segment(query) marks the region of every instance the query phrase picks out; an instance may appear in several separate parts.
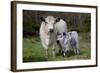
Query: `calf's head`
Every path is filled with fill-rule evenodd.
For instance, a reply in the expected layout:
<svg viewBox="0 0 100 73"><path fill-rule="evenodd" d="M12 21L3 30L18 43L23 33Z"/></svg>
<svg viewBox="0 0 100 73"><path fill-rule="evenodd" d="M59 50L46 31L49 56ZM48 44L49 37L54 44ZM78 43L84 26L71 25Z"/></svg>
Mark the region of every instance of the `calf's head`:
<svg viewBox="0 0 100 73"><path fill-rule="evenodd" d="M64 43L64 42L66 38L66 33L65 32L61 33L57 32L57 43Z"/></svg>
<svg viewBox="0 0 100 73"><path fill-rule="evenodd" d="M40 18L43 23L44 21L46 31L50 33L54 32L54 27L55 29L54 25L58 22L59 22L60 18L55 18L52 16L47 16L46 18L42 17Z"/></svg>

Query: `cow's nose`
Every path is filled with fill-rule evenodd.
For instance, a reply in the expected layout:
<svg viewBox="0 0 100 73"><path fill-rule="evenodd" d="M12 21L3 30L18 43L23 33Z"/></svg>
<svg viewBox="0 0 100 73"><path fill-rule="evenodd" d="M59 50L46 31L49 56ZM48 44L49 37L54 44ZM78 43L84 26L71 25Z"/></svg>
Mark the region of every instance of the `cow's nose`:
<svg viewBox="0 0 100 73"><path fill-rule="evenodd" d="M55 31L52 29L49 30L51 33Z"/></svg>

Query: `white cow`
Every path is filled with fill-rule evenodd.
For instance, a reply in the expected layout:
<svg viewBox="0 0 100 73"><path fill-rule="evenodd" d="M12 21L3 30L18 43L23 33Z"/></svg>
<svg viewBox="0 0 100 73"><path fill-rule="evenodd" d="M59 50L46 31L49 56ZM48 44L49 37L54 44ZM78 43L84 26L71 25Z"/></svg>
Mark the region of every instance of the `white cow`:
<svg viewBox="0 0 100 73"><path fill-rule="evenodd" d="M48 58L48 48L51 47L52 47L53 60L55 57L55 49L56 39L55 26L54 25L58 22L59 22L60 19L59 18L55 18L52 16L47 16L46 18L42 17L40 18L42 21L40 28L40 38L45 51L46 58Z"/></svg>
<svg viewBox="0 0 100 73"><path fill-rule="evenodd" d="M79 42L78 33L75 31L71 31L73 32L67 32L69 33L63 32L64 33L59 33L58 32L57 39L59 42L58 42L60 46L62 49L63 56L65 56L69 50L73 49L75 54L79 55L80 51L79 46Z"/></svg>

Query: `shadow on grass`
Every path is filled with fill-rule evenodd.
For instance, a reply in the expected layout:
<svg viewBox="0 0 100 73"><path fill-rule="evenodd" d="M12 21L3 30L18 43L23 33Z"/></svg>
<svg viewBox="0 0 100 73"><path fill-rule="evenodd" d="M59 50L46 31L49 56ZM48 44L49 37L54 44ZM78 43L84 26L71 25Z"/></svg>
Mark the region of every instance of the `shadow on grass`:
<svg viewBox="0 0 100 73"><path fill-rule="evenodd" d="M74 52L75 51L70 51L66 53L66 57L76 56ZM63 53L60 52L55 55L57 56L63 56ZM80 54L78 55L80 55L84 54L84 52L80 52Z"/></svg>
<svg viewBox="0 0 100 73"><path fill-rule="evenodd" d="M42 57L24 57L23 60L23 62L38 62L47 61L47 59Z"/></svg>
<svg viewBox="0 0 100 73"><path fill-rule="evenodd" d="M23 58L23 62L41 62L48 61L52 61L50 58L50 60L46 58L42 57L35 57L31 56L29 57L25 57ZM69 58L73 56L77 57L76 56L78 55L75 55L74 51L69 51L66 55L65 57ZM63 54L64 53L57 53L56 56L57 57L61 56L64 57ZM84 54L84 52L80 52L79 56Z"/></svg>

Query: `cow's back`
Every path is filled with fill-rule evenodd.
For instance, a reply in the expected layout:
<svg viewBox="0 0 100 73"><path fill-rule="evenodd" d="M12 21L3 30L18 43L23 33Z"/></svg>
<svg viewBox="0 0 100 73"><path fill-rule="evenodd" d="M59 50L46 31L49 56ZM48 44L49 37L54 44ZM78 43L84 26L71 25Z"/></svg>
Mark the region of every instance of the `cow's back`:
<svg viewBox="0 0 100 73"><path fill-rule="evenodd" d="M61 20L55 24L55 29L56 33L59 32L60 33L67 32L67 24L63 19L59 19Z"/></svg>

